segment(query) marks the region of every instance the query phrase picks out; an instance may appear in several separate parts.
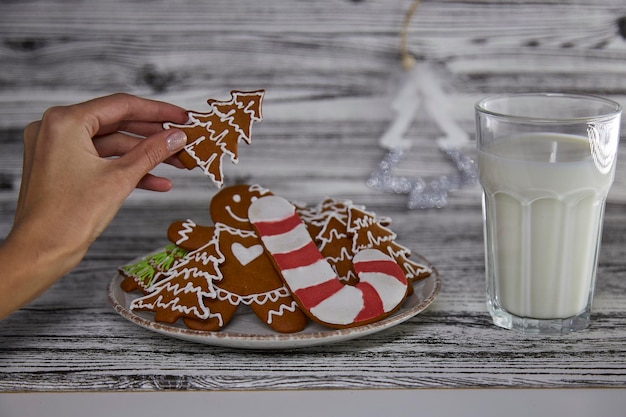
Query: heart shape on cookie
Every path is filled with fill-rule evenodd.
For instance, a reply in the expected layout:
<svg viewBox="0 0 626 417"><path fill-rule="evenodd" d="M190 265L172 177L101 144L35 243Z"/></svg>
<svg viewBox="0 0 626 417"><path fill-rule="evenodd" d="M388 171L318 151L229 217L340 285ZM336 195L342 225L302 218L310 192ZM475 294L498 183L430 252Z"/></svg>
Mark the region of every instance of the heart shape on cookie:
<svg viewBox="0 0 626 417"><path fill-rule="evenodd" d="M262 254L264 250L262 245L258 244L249 247L245 247L245 246L238 242L234 242L231 246L231 250L233 254L240 263L240 264L244 266L255 260L257 258Z"/></svg>

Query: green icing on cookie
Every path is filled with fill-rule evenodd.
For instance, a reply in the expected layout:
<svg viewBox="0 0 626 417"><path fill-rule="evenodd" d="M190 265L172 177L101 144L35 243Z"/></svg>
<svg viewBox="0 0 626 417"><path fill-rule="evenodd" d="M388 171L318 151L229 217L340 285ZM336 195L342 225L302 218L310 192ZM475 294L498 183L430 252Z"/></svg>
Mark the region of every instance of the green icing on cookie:
<svg viewBox="0 0 626 417"><path fill-rule="evenodd" d="M120 269L123 274L133 278L147 288L151 285L156 273L168 271L173 265L176 260L185 256L189 252L175 245L171 244L166 246L163 250L147 256L134 263L122 266Z"/></svg>

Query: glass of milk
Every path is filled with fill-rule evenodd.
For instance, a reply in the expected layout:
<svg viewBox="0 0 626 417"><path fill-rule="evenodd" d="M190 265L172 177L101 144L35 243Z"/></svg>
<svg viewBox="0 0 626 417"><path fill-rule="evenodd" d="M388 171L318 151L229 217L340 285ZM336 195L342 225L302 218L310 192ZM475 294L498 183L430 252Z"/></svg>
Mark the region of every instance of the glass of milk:
<svg viewBox="0 0 626 417"><path fill-rule="evenodd" d="M589 324L606 197L614 179L620 125L621 107L618 103L596 96L540 93L489 96L476 104L476 120L479 174L483 192L483 214L486 258L487 306L495 325L528 333L566 333L586 328Z"/></svg>

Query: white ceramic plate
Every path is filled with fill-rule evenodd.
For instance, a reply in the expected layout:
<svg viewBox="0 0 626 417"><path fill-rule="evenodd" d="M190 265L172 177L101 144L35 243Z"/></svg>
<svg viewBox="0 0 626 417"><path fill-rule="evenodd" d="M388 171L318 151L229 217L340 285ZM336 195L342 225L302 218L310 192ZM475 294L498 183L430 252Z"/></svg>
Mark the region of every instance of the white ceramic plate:
<svg viewBox="0 0 626 417"><path fill-rule="evenodd" d="M289 349L326 344L353 339L381 331L406 321L421 312L433 302L442 287L438 271L424 258L414 253L412 257L430 266L433 271L430 277L413 283L414 293L409 296L401 308L392 315L378 322L356 327L336 330L326 328L311 321L301 333L283 334L274 331L267 327L251 312L242 307L223 330L216 332L193 330L177 323L171 325L154 321L152 312L131 311L129 307L133 299L138 298L140 293L127 293L119 287L124 277L117 273L110 282L108 297L116 312L133 323L152 331L175 338L210 345L248 349Z"/></svg>

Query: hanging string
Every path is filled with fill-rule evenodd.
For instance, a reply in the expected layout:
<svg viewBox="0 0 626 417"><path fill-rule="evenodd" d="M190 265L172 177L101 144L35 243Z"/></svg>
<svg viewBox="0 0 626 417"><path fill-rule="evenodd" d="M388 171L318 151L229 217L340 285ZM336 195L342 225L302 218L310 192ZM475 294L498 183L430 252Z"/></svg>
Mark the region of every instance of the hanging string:
<svg viewBox="0 0 626 417"><path fill-rule="evenodd" d="M415 59L410 53L408 49L408 32L413 16L418 8L422 0L414 0L406 11L400 33L400 42L401 64L403 69L407 71L411 70L415 65Z"/></svg>

